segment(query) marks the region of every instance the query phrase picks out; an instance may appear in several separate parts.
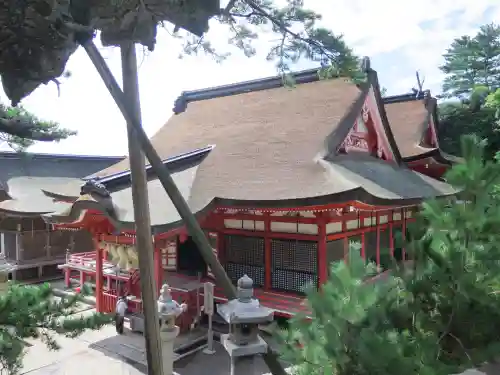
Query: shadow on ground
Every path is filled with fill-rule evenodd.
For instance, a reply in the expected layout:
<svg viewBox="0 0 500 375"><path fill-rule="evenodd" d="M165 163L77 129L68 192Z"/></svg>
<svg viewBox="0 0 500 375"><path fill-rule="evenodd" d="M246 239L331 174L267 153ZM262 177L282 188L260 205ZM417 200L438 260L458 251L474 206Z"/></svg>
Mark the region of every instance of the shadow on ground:
<svg viewBox="0 0 500 375"><path fill-rule="evenodd" d="M142 337L127 330L124 335L120 335L112 336L90 344L89 348L98 351L107 356L116 359L129 365L141 372L145 374L147 373L147 362L144 347L144 341Z"/></svg>

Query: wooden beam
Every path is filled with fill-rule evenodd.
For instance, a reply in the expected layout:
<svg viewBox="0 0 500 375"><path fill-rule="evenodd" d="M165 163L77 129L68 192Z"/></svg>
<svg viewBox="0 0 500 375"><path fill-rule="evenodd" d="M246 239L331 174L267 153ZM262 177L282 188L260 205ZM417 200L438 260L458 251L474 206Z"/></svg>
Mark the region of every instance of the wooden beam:
<svg viewBox="0 0 500 375"><path fill-rule="evenodd" d="M131 178L131 184L136 232L136 239L139 264L142 302L144 312L146 353L148 375L163 375L163 364L157 303L157 289L154 276L154 250L152 240L145 162L145 158L139 145L136 141L136 132L131 120L127 120L128 147ZM123 86L124 98L128 108L137 122L137 126L142 127L138 80L137 63L135 43L130 42L120 47L121 51Z"/></svg>
<svg viewBox="0 0 500 375"><path fill-rule="evenodd" d="M218 284L223 288L224 292L229 299L236 299L236 291L231 281L213 253L212 249L209 243L187 203L177 187L171 176L169 171L164 167L162 160L154 148L135 115L130 111L124 98L123 93L102 56L92 40L82 44L120 110L127 122L133 125L135 132L136 140L140 145L149 161L152 168L166 192L182 218L189 232L201 253L204 259L210 266ZM286 375L283 369L282 375Z"/></svg>
<svg viewBox="0 0 500 375"><path fill-rule="evenodd" d="M313 224L317 224L317 218L294 216L295 217L287 216L273 216L271 220L275 222L290 223ZM265 221L265 215L256 215L241 213L237 213L233 215L231 214L219 214L223 220L237 220L258 221Z"/></svg>
<svg viewBox="0 0 500 375"><path fill-rule="evenodd" d="M222 234L231 235L236 235L252 237L259 237L263 238L267 237L271 239L287 239L307 241L317 241L319 237L318 235L310 234L296 233L264 231L256 231L240 229L224 228L221 232Z"/></svg>

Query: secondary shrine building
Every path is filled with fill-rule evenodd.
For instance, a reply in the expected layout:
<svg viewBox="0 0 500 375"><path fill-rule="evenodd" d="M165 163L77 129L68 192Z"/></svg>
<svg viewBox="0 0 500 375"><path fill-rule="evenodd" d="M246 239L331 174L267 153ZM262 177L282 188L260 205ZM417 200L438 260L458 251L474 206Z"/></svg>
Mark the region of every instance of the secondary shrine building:
<svg viewBox="0 0 500 375"><path fill-rule="evenodd" d="M376 71L369 69L367 83L356 85L343 79L319 80L315 70L296 74L296 88L286 88L278 77L183 93L175 104L173 117L152 137L152 142L209 239L218 258L233 282L245 274L251 277L258 288L256 295L263 304L276 310L277 314L289 316L307 308L302 304L307 284L319 285L327 280L330 262L349 258L350 243L358 242L361 256L382 265L381 249L389 249L394 256L405 259L405 254L395 241L398 231L404 237L406 224L410 222L423 199L454 194L454 189L445 183L408 168L399 149L380 94ZM71 256L63 267L67 276L66 283L95 281L98 310L113 311L117 293L133 294L134 308L141 310L141 302L134 229L134 219L128 159L95 174L81 189L73 185L61 186L46 193L66 207L44 218L59 229L74 230L85 228L93 234L95 249ZM154 173L147 167L152 234L155 247L155 275L158 286L167 281L181 298L189 300L201 281L212 279L211 273ZM216 299L223 302L224 296L216 289ZM196 309L196 302L189 307Z"/></svg>
<svg viewBox="0 0 500 375"><path fill-rule="evenodd" d="M68 232L56 230L42 218L41 214L53 212L56 207L54 201L43 193L44 189L52 189L58 185L65 185L72 182L77 186L81 185L81 178L121 161L122 157L42 154L0 151L0 269L15 280L36 280L60 276L58 265L65 262L67 249L71 252L81 252L91 247L92 239L87 231Z"/></svg>
<svg viewBox="0 0 500 375"><path fill-rule="evenodd" d="M437 112L437 99L432 97L428 91L409 94L384 97L384 105L390 126L403 160L407 166L414 170L435 178L442 179L447 170L454 164L462 162L461 158L446 153L440 149L438 134L439 122Z"/></svg>

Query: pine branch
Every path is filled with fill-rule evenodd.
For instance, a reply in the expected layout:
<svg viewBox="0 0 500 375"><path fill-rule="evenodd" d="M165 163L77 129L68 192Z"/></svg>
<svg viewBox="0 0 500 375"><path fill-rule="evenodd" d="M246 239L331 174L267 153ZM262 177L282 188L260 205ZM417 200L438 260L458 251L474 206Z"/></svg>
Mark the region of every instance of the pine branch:
<svg viewBox="0 0 500 375"><path fill-rule="evenodd" d="M0 133L4 133L8 135L30 140L39 141L49 142L56 141L61 139L60 135L56 133L48 133L40 130L40 128L35 124L23 121L22 119L12 119L0 118Z"/></svg>
<svg viewBox="0 0 500 375"><path fill-rule="evenodd" d="M0 363L12 373L16 373L11 368L18 366L25 348L25 339L40 339L50 349L57 351L60 347L54 334L62 334L69 338L75 338L87 330L96 330L107 324L111 323L112 317L108 315L94 313L88 316L74 316L78 313L77 308L82 301L83 295L89 292L87 287L82 288L83 294L69 297L57 301L54 297L51 287L47 284L39 286L27 286L15 284L10 284L6 293L0 296Z"/></svg>
<svg viewBox="0 0 500 375"><path fill-rule="evenodd" d="M0 104L0 139L6 142L10 147L19 152L24 151L36 141L40 141L49 142L62 140L76 134L76 132L68 129L62 128L55 122L41 120L26 110L22 107L8 107Z"/></svg>
<svg viewBox="0 0 500 375"><path fill-rule="evenodd" d="M317 26L317 21L321 19L320 15L311 10L305 9L302 1L289 1L283 6L278 6L276 2L265 0L233 0L222 10L217 18L220 23L229 27L229 44L237 47L248 57L254 56L257 52L253 45L254 41L258 40L260 33L271 32L278 35L276 44L271 47L267 55L267 60L276 62L277 69L285 79L291 71L290 65L296 63L301 59L306 59L320 63L322 70L329 68L326 78L341 76L349 77L354 76L359 72L359 60L348 47L341 37L334 34L328 30ZM225 60L231 53L219 53L206 38L193 37L188 35L184 47L183 54L192 55L203 53L213 56L218 63Z"/></svg>
<svg viewBox="0 0 500 375"><path fill-rule="evenodd" d="M283 38L286 38L286 35L290 35L295 39L301 41L317 48L326 56L328 56L332 60L334 60L335 56L321 44L317 41L311 38L307 38L303 37L297 33L292 31L289 27L286 26L284 22L278 19L267 12L253 0L244 0L254 11L255 14L265 17L270 20L272 24L276 26L282 33L284 35Z"/></svg>

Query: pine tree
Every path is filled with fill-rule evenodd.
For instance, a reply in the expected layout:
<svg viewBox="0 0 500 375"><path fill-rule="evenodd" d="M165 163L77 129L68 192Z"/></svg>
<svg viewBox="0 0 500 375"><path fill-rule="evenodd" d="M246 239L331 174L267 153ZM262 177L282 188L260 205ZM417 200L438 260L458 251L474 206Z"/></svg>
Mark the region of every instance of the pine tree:
<svg viewBox="0 0 500 375"><path fill-rule="evenodd" d="M496 123L496 131L500 130L500 88L498 88L487 96L485 100L485 107L492 109L495 113Z"/></svg>
<svg viewBox="0 0 500 375"><path fill-rule="evenodd" d="M473 37L467 36L463 36L454 40L444 55L445 62L439 69L446 74L442 89L445 97L461 97L465 94L467 96L471 93L475 86L484 86L491 90L500 86L500 25L490 24L481 27L477 35Z"/></svg>
<svg viewBox="0 0 500 375"><path fill-rule="evenodd" d="M56 334L61 334L74 339L88 329L95 330L111 322L111 316L100 314L93 314L89 316L74 317L82 297L78 295L60 299L55 298L51 287L47 284L39 286L30 286L15 284L10 284L2 294L0 291L0 374L11 375L17 375L22 367L22 361L27 345L25 339L41 339L51 350L58 350L59 346L55 337ZM84 294L88 292L87 288L83 288Z"/></svg>
<svg viewBox="0 0 500 375"><path fill-rule="evenodd" d="M23 152L37 141L59 141L67 138L70 136L76 135L76 131L74 131L60 127L60 125L54 122L41 120L31 113L22 107L10 107L0 104L0 143L3 141L16 152Z"/></svg>
<svg viewBox="0 0 500 375"><path fill-rule="evenodd" d="M301 374L371 375L382 374L386 375L413 374L436 375L459 373L465 369L476 367L500 354L500 232L500 164L495 160L484 161L485 144L472 137L465 137L462 143L465 163L454 167L447 177L450 183L460 188L459 199L453 197L425 202L416 222L409 226L409 237L404 247L414 262L409 266L395 265L388 277L375 282L366 280L374 271L374 264L366 265L359 255L351 254L348 264L341 262L332 267L329 280L320 290L308 292L308 300L312 313L311 322L305 322L303 316L294 318L290 323L290 328L281 335L286 359L290 360Z"/></svg>
<svg viewBox="0 0 500 375"><path fill-rule="evenodd" d="M221 24L227 27L228 44L237 47L248 57L256 56L257 51L254 45L259 38L267 34L270 41L274 41L267 53L267 60L275 62L279 71L284 74L290 72L294 64L301 60L315 61L324 68L328 67L342 75L349 76L359 71L359 60L343 39L342 35L337 35L330 30L320 26L322 16L310 9L306 8L303 0L288 0L284 1L266 0L231 0L226 7L216 19ZM199 38L185 33L180 33L177 37L185 39L184 54L193 55L201 52L214 56L217 61L223 61L230 54L218 52L206 37Z"/></svg>

